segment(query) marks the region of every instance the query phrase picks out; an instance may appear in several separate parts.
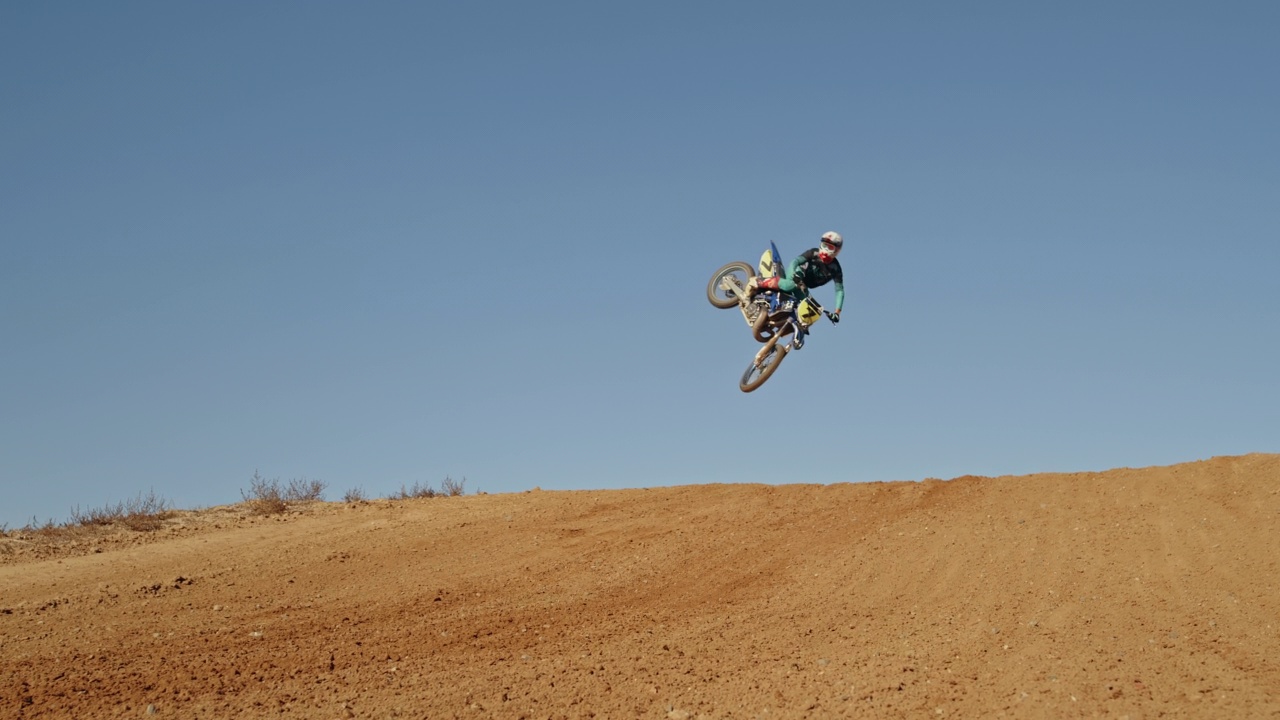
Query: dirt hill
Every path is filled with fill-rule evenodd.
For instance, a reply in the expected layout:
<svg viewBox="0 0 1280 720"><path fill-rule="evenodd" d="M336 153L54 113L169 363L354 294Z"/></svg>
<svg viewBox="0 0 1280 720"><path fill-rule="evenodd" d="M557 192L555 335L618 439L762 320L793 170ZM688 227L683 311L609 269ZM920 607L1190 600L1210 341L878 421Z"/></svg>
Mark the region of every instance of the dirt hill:
<svg viewBox="0 0 1280 720"><path fill-rule="evenodd" d="M120 532L55 545L11 532L0 544L0 718L226 718L230 717L405 718L1197 717L1280 717L1280 455L1248 455L1167 467L1088 473L818 486L709 485L630 490L516 493L353 504L317 503L281 515L254 517L239 505L179 515L157 532Z"/></svg>

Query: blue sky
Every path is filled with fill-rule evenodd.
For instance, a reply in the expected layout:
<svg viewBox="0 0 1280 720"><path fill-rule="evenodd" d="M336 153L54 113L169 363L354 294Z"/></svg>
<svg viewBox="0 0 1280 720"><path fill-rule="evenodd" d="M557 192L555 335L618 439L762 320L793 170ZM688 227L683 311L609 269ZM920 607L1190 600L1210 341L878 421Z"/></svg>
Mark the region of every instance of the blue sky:
<svg viewBox="0 0 1280 720"><path fill-rule="evenodd" d="M1259 2L973 2L605 3L557 2L6 3L0 14L0 523L12 527L154 492L185 508L238 502L251 477L323 480L331 500L356 487L373 497L451 476L485 492L732 482L842 482L1138 467L1280 448L1280 287L1280 92L1280 4ZM790 257L833 228L846 236L844 323L825 325L757 393L741 394L736 380L757 347L739 315L710 307L703 292L711 272L732 259L754 262L771 239Z"/></svg>

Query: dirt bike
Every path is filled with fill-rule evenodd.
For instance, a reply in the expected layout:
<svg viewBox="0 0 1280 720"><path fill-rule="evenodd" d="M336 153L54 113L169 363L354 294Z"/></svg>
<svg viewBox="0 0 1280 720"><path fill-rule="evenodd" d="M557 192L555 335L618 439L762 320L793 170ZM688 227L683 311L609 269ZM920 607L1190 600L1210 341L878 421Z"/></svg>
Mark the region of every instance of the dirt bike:
<svg viewBox="0 0 1280 720"><path fill-rule="evenodd" d="M721 309L739 307L756 340L764 344L741 377L739 387L744 392L750 392L761 386L777 369L789 351L801 349L811 326L825 314L830 320L832 313L828 312L810 295L800 298L779 291L761 290L753 297L748 297L747 284L756 273L746 262L732 262L715 271L707 287L707 297L712 305ZM760 277L766 278L783 274L783 265L775 243L762 256L758 267ZM781 342L788 335L790 340Z"/></svg>

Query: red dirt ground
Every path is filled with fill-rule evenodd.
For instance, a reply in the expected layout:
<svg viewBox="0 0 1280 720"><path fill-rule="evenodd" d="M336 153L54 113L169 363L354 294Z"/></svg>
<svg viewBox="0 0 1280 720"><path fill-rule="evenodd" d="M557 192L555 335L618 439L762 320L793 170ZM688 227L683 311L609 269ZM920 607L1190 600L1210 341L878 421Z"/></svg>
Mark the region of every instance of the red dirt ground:
<svg viewBox="0 0 1280 720"><path fill-rule="evenodd" d="M1166 467L1087 473L819 486L710 485L628 490L517 493L354 504L315 503L280 516L252 517L242 505L178 514L167 529L145 533L121 531L51 544L27 532L0 538L0 717L7 718L490 718L693 718L1280 717L1280 455L1248 455Z"/></svg>

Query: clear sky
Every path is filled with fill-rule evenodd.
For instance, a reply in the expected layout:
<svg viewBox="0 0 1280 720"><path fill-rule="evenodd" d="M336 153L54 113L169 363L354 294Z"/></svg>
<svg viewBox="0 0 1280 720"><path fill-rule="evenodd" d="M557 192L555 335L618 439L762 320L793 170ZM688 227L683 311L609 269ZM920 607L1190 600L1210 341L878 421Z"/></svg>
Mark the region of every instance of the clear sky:
<svg viewBox="0 0 1280 720"><path fill-rule="evenodd" d="M356 487L375 498L415 484L465 478L467 491L636 487L717 482L842 482L1138 467L1280 448L1280 2L550 2L120 2L4 3L0 13L0 522L11 528L154 492L184 509L238 502L252 477L323 480L331 500ZM845 322L822 325L757 393L741 394L736 381L757 347L739 313L712 309L703 293L712 271L732 259L754 262L772 239L788 257L813 246L826 229L844 233Z"/></svg>

